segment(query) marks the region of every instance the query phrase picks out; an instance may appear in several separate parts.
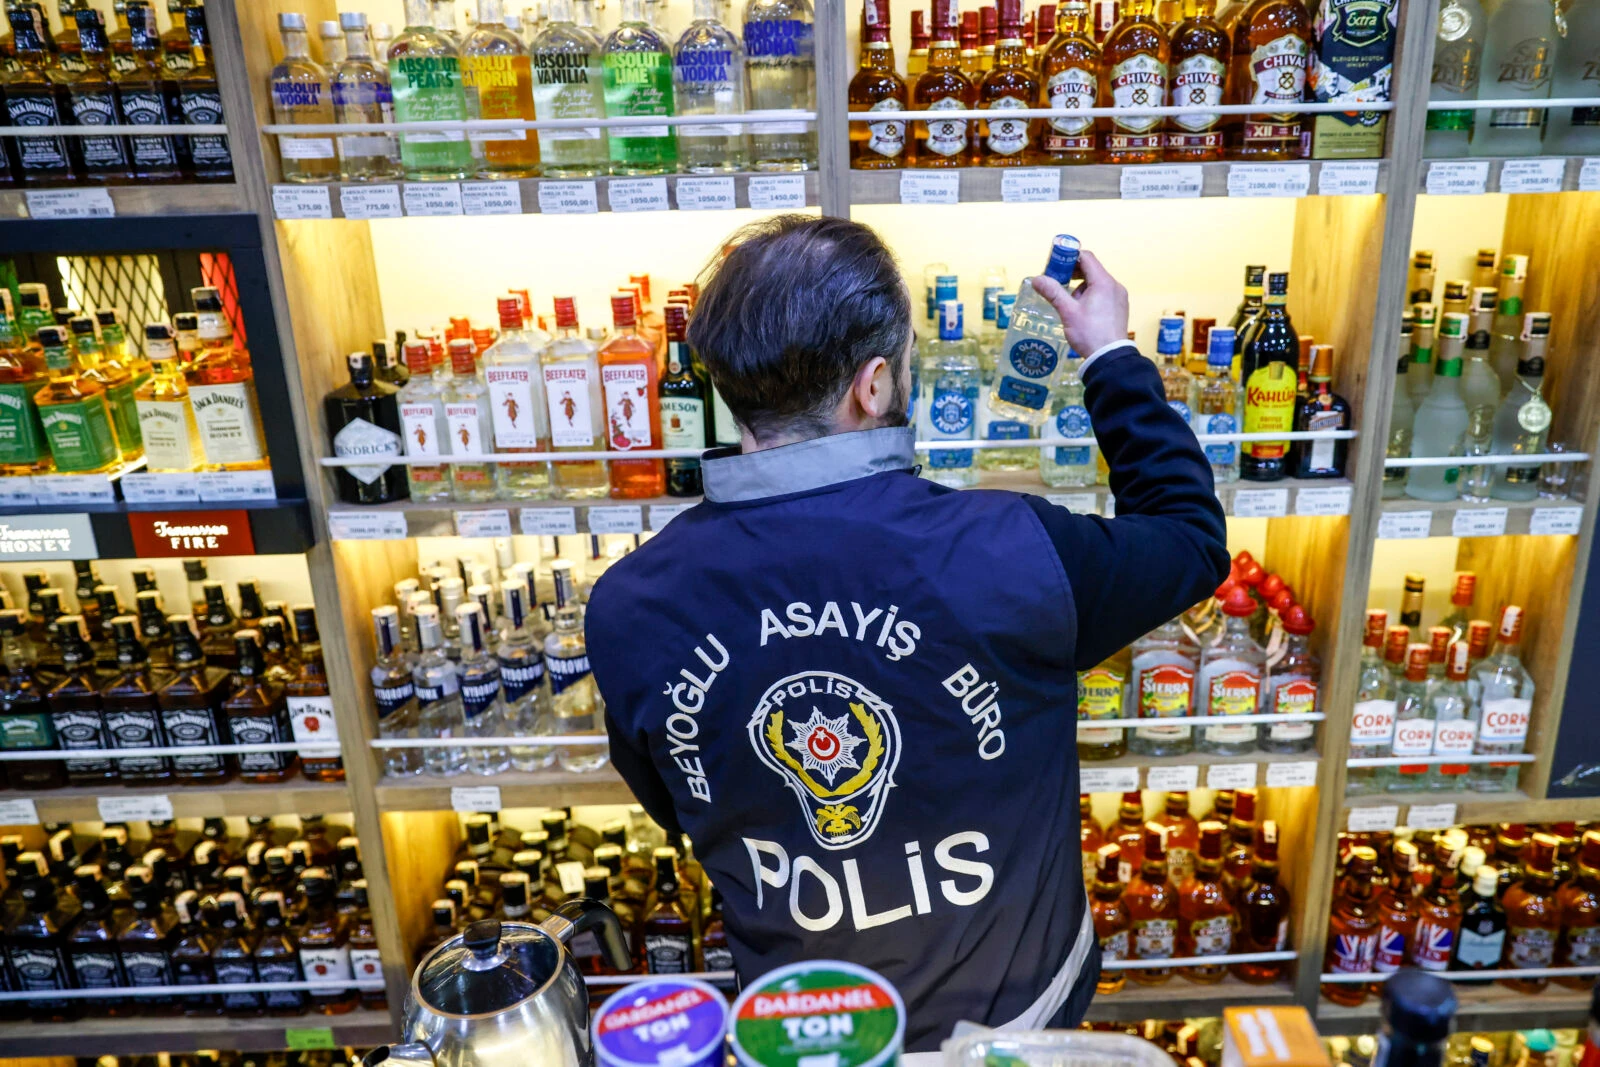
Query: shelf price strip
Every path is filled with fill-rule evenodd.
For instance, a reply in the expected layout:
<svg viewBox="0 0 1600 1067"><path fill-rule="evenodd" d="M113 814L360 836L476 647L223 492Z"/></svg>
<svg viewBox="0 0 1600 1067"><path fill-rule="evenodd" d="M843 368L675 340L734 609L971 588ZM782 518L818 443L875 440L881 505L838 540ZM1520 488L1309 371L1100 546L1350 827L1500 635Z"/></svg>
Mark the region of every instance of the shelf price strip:
<svg viewBox="0 0 1600 1067"><path fill-rule="evenodd" d="M462 208L465 214L471 216L500 215L515 215L524 212L519 184L514 181L473 181L461 183Z"/></svg>
<svg viewBox="0 0 1600 1067"><path fill-rule="evenodd" d="M1579 170L1578 181L1578 191L1600 191L1600 158L1585 158Z"/></svg>
<svg viewBox="0 0 1600 1067"><path fill-rule="evenodd" d="M1487 160L1473 161L1435 161L1430 163L1426 178L1425 191L1430 195L1479 195L1486 191L1489 164Z"/></svg>
<svg viewBox="0 0 1600 1067"><path fill-rule="evenodd" d="M1340 195L1370 195L1376 193L1380 166L1377 161L1322 162L1318 172L1318 194L1323 196Z"/></svg>
<svg viewBox="0 0 1600 1067"><path fill-rule="evenodd" d="M1449 981L1484 981L1507 978L1549 978L1600 974L1600 965L1570 967L1447 971L1430 971L1429 973ZM1326 983L1349 984L1386 981L1391 976L1391 972L1368 972L1364 973L1323 973L1319 980Z"/></svg>
<svg viewBox="0 0 1600 1067"><path fill-rule="evenodd" d="M366 186L347 186L340 189L341 210L345 218L355 220L402 217L403 213L398 184L381 184Z"/></svg>
<svg viewBox="0 0 1600 1067"><path fill-rule="evenodd" d="M1567 162L1564 158L1537 158L1533 159L1507 160L1502 164L1499 177L1499 191L1503 193L1552 193L1561 191Z"/></svg>
<svg viewBox="0 0 1600 1067"><path fill-rule="evenodd" d="M1272 164L1232 164L1228 174L1228 196L1233 197L1304 197L1310 192L1310 163L1276 163Z"/></svg>
<svg viewBox="0 0 1600 1067"><path fill-rule="evenodd" d="M98 188L47 190L26 190L24 195L29 217L36 220L63 219L112 218L117 213L108 189Z"/></svg>
<svg viewBox="0 0 1600 1067"><path fill-rule="evenodd" d="M1581 507L1564 506L1566 507L1540 507L1534 509L1530 518L1529 533L1535 535L1574 535L1580 532L1583 511Z"/></svg>

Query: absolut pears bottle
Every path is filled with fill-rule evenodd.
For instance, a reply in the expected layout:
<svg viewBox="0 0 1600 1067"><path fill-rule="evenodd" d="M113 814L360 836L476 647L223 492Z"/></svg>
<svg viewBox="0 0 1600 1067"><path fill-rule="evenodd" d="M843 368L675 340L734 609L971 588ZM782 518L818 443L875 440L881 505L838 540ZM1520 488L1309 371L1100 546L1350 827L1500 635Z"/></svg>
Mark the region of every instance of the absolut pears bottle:
<svg viewBox="0 0 1600 1067"><path fill-rule="evenodd" d="M1034 290L1030 280L1025 279L1019 289L1011 320L1002 343L994 385L989 400L990 410L998 417L1018 419L1036 425L1044 419L1051 389L1067 356L1068 347L1060 317L1052 306ZM1078 260L1080 242L1074 237L1063 234L1055 237L1044 273L1065 287L1069 285Z"/></svg>
<svg viewBox="0 0 1600 1067"><path fill-rule="evenodd" d="M395 118L397 122L463 120L469 118L466 93L463 85L458 49L449 37L435 29L428 0L406 0L406 27L391 46L387 57ZM470 176L473 171L472 149L463 130L438 132L400 134L400 155L406 178L413 180L452 180Z"/></svg>

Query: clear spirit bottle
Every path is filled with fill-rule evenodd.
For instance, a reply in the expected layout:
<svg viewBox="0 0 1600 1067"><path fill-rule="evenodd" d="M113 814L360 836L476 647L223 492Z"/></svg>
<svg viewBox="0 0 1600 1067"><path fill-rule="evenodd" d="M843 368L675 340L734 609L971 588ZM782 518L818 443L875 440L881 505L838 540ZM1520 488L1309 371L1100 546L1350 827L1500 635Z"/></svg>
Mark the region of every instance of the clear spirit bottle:
<svg viewBox="0 0 1600 1067"><path fill-rule="evenodd" d="M1221 611L1226 617L1223 629L1217 641L1203 649L1197 689L1197 703L1203 702L1205 715L1217 717L1259 715L1265 663L1264 651L1251 635L1249 623L1256 610L1256 604L1243 585L1235 585L1221 605ZM1259 726L1250 723L1234 725L1208 725L1203 727L1196 747L1198 751L1221 755L1244 755L1256 750Z"/></svg>
<svg viewBox="0 0 1600 1067"><path fill-rule="evenodd" d="M1441 349L1454 350L1462 345L1461 337L1465 336L1465 357L1461 386L1469 420L1464 452L1470 457L1492 453L1493 423L1502 395L1501 382L1488 361L1491 320L1495 303L1495 290L1484 288L1474 291L1471 314L1447 313L1441 327ZM1488 500L1494 469L1484 464L1464 468L1462 479L1462 498L1472 500Z"/></svg>
<svg viewBox="0 0 1600 1067"><path fill-rule="evenodd" d="M318 35L323 64L330 72L347 58L346 42L339 20L323 20L319 22Z"/></svg>
<svg viewBox="0 0 1600 1067"><path fill-rule="evenodd" d="M1233 434L1239 432L1239 403L1240 391L1231 374L1236 334L1231 327L1213 327L1207 335L1206 376L1196 390L1196 411L1193 424L1196 434ZM1223 484L1238 481L1240 472L1240 450L1237 442L1207 442L1202 447L1212 471L1214 483Z"/></svg>
<svg viewBox="0 0 1600 1067"><path fill-rule="evenodd" d="M550 420L552 451L603 451L606 437L603 427L605 408L602 400L597 346L581 335L573 297L554 298L556 335L540 357ZM555 461L552 466L552 495L558 499L594 499L609 494L609 478L606 460Z"/></svg>
<svg viewBox="0 0 1600 1067"><path fill-rule="evenodd" d="M335 121L344 124L380 125L394 121L393 97L386 65L381 56L376 62L369 43L367 17L362 12L343 12L338 20L345 36L345 58L330 72ZM394 135L375 130L369 133L341 134L338 139L340 178L345 181L380 181L396 178L401 174L399 148Z"/></svg>
<svg viewBox="0 0 1600 1067"><path fill-rule="evenodd" d="M1600 4L1592 0L1579 0L1564 7L1565 37L1557 49L1551 94L1553 98L1595 98L1600 88ZM1543 143L1543 152L1554 154L1578 154L1600 152L1600 108L1591 107L1559 108L1550 111Z"/></svg>
<svg viewBox="0 0 1600 1067"><path fill-rule="evenodd" d="M273 69L269 77L274 122L287 125L326 124L336 121L327 70L311 58L305 16L297 12L281 12L278 19L284 57ZM339 178L340 170L332 135L281 135L277 137L282 180L294 183L328 182Z"/></svg>
<svg viewBox="0 0 1600 1067"><path fill-rule="evenodd" d="M486 620L478 604L472 602L457 605L454 610L461 641L461 657L458 668L465 737L480 739L500 737L506 733L501 700L501 676L499 662L490 652ZM510 769L510 757L506 748L474 746L466 750L466 769L474 774L493 775Z"/></svg>
<svg viewBox="0 0 1600 1067"><path fill-rule="evenodd" d="M736 36L717 19L717 0L694 0L694 19L674 45L674 80L678 111L682 115L740 115L746 110L745 91L746 76L744 47ZM726 124L688 125L678 127L680 166L684 172L706 174L744 170L750 157L744 125L736 121Z"/></svg>
<svg viewBox="0 0 1600 1067"><path fill-rule="evenodd" d="M604 738L603 709L590 666L571 562L559 559L550 561L554 595L554 627L545 640L546 663L551 677L553 734L561 736L593 735ZM558 761L563 770L579 773L599 770L610 761L606 743L559 745Z"/></svg>
<svg viewBox="0 0 1600 1067"><path fill-rule="evenodd" d="M1544 372L1545 354L1551 327L1551 315L1534 311L1525 316L1514 382L1494 417L1493 452L1500 455L1543 454L1552 415L1551 409L1541 396L1540 389ZM1528 466L1495 466L1490 495L1496 499L1526 501L1537 498L1540 466L1536 463Z"/></svg>
<svg viewBox="0 0 1600 1067"><path fill-rule="evenodd" d="M489 391L477 374L476 347L470 339L453 339L447 345L452 373L443 391L446 424L450 456L482 455L493 450ZM452 499L463 502L492 500L495 496L495 464L481 462L451 462Z"/></svg>
<svg viewBox="0 0 1600 1067"><path fill-rule="evenodd" d="M1439 359L1429 392L1418 407L1414 422L1411 452L1412 458L1462 456L1469 421L1468 412L1460 390L1461 361L1459 350L1452 349L1453 359ZM1406 481L1405 494L1414 499L1433 501L1449 501L1459 497L1459 467L1420 466L1411 468Z"/></svg>
<svg viewBox="0 0 1600 1067"><path fill-rule="evenodd" d="M133 392L148 470L152 472L189 472L199 468L203 454L198 428L190 403L187 383L180 365L171 327L164 322L152 322L145 327L145 351L152 364L153 374Z"/></svg>
<svg viewBox="0 0 1600 1067"><path fill-rule="evenodd" d="M1180 621L1174 618L1136 641L1131 645L1132 667L1128 716L1143 719L1179 718L1193 715L1197 664L1193 646L1186 641ZM1144 755L1183 755L1193 750L1193 729L1189 724L1140 726L1133 730L1128 746L1130 751Z"/></svg>
<svg viewBox="0 0 1600 1067"><path fill-rule="evenodd" d="M1186 423L1192 422L1197 403L1195 380L1186 367L1182 358L1184 326L1184 320L1180 317L1163 316L1158 323L1157 350L1159 370L1168 404Z"/></svg>
<svg viewBox="0 0 1600 1067"><path fill-rule="evenodd" d="M606 115L610 118L645 116L672 116L675 111L671 49L646 19L644 0L623 0L621 22L605 40L602 56ZM609 144L611 169L614 174L637 175L668 173L677 169L679 156L675 132L669 124L611 127Z"/></svg>
<svg viewBox="0 0 1600 1067"><path fill-rule="evenodd" d="M1320 710L1321 660L1310 647L1309 639L1314 629L1314 622L1302 606L1294 605L1281 616L1281 628L1286 635L1276 661L1268 668L1262 703L1268 714L1278 715L1310 715ZM1289 721L1269 724L1261 737L1261 750L1278 753L1296 753L1309 751L1313 746L1314 723Z"/></svg>
<svg viewBox="0 0 1600 1067"><path fill-rule="evenodd" d="M530 623L529 615L533 605L528 585L521 580L507 580L501 586L505 618L495 650L500 667L506 725L510 735L526 738L551 733L550 702L544 659ZM547 768L554 763L556 754L552 747L523 745L510 747L511 765L520 772Z"/></svg>
<svg viewBox="0 0 1600 1067"><path fill-rule="evenodd" d="M502 0L478 0L478 24L461 45L463 83L470 98L475 94L477 101L477 118L488 120L503 119L534 120L535 110L530 59L521 39L504 24ZM494 179L515 179L539 174L539 142L533 130L475 131L470 135L476 155L480 155L478 177Z"/></svg>
<svg viewBox="0 0 1600 1067"><path fill-rule="evenodd" d="M1009 328L1016 297L1011 293L999 294L999 288L1003 287L1004 271L991 271L991 275L998 273L999 279L992 277L985 281L1000 280L1001 286L985 286L985 313L989 313L990 293L994 293L993 320L986 322L977 342L981 369L979 400L979 424L981 438L986 441L1011 440L1020 441L1032 439L1038 435L1038 428L1029 422L996 416L988 405L997 368L998 353L1005 330ZM1041 450L1035 447L1020 446L1012 448L991 448L980 451L976 460L982 470L1015 471L1035 470L1039 467Z"/></svg>
<svg viewBox="0 0 1600 1067"><path fill-rule="evenodd" d="M1037 293L1029 279L1024 280L1018 291L1011 323L1001 347L994 387L988 404L995 414L1036 424L1043 420L1050 393L1069 351L1059 315L1049 303ZM1063 234L1055 237L1044 273L1065 287L1069 286L1076 267L1080 245L1075 237Z"/></svg>
<svg viewBox="0 0 1600 1067"><path fill-rule="evenodd" d="M1477 691L1481 710L1476 755L1519 754L1524 750L1536 683L1520 659L1519 650L1523 626L1523 608L1509 605L1502 609L1494 652L1476 665L1471 682ZM1468 778L1468 788L1485 792L1512 791L1517 785L1519 764L1475 764Z"/></svg>
<svg viewBox="0 0 1600 1067"><path fill-rule="evenodd" d="M520 302L514 294L503 294L497 302L501 332L498 340L483 353L484 373L492 415L493 447L496 452L546 452L550 445L547 408L540 365L540 354L550 339L541 330L524 330ZM543 499L550 494L550 466L548 462L503 463L497 464L497 487L503 499Z"/></svg>
<svg viewBox="0 0 1600 1067"><path fill-rule="evenodd" d="M410 739L417 735L417 704L411 668L401 641L398 609L389 604L372 609L377 656L369 674L377 715L378 731L382 739ZM390 777L408 777L422 772L421 753L413 747L383 750L383 773Z"/></svg>
<svg viewBox="0 0 1600 1067"><path fill-rule="evenodd" d="M1430 687L1429 698L1434 727L1433 753L1436 757L1471 754L1476 743L1478 707L1470 698L1467 685L1469 666L1469 649L1465 640L1454 640L1447 646L1445 676ZM1470 768L1468 764L1439 763L1433 767L1428 779L1428 788L1437 791L1463 791Z"/></svg>
<svg viewBox="0 0 1600 1067"><path fill-rule="evenodd" d="M1415 414L1415 406L1411 399L1407 378L1410 361L1409 350L1414 327L1412 310L1408 308L1402 312L1398 363L1396 369L1396 383L1392 394L1389 436L1386 449L1386 458L1408 458L1411 453ZM1402 467L1386 467L1383 474L1382 497L1386 499L1397 499L1403 497L1408 470Z"/></svg>
<svg viewBox="0 0 1600 1067"><path fill-rule="evenodd" d="M1381 758L1387 754L1392 744L1394 730L1395 700L1392 675L1383 659L1388 615L1383 609L1368 609L1366 618L1356 700L1353 713L1350 740L1350 757L1355 758ZM1346 789L1348 795L1363 795L1381 792L1388 776L1381 767L1348 767Z"/></svg>
<svg viewBox="0 0 1600 1067"><path fill-rule="evenodd" d="M750 87L749 106L754 112L816 111L813 11L810 0L747 0L742 17ZM817 163L816 123L774 115L771 120L752 123L749 128L754 168L765 171L788 171L809 169Z"/></svg>
<svg viewBox="0 0 1600 1067"><path fill-rule="evenodd" d="M387 58L396 121L463 121L470 117L457 46L446 34L435 29L430 0L405 0L406 26L390 46ZM464 131L400 134L400 155L406 178L413 180L454 180L470 176L474 169L473 151Z"/></svg>
<svg viewBox="0 0 1600 1067"><path fill-rule="evenodd" d="M1439 11L1429 103L1477 100L1487 19L1478 0L1444 0ZM1471 108L1428 111L1424 139L1424 154L1429 157L1454 157L1466 155L1474 127L1476 113Z"/></svg>
<svg viewBox="0 0 1600 1067"><path fill-rule="evenodd" d="M1404 672L1395 685L1396 706L1394 739L1389 754L1395 757L1426 757L1432 754L1434 726L1428 703L1430 650L1428 644L1416 642L1407 646ZM1388 792L1415 792L1427 788L1429 766L1426 762L1398 766L1386 786Z"/></svg>
<svg viewBox="0 0 1600 1067"><path fill-rule="evenodd" d="M976 436L980 367L975 344L964 337L963 306L959 301L948 300L941 303L940 337L924 345L920 379L923 396L920 404L922 428L927 440L974 440ZM938 483L955 488L977 485L978 470L972 449L933 449L924 454L925 476Z"/></svg>
<svg viewBox="0 0 1600 1067"><path fill-rule="evenodd" d="M1080 362L1068 347L1061 382L1052 394L1048 428L1052 436L1071 439L1093 438L1093 430L1084 401L1084 389L1078 370ZM1093 486L1096 482L1099 451L1097 444L1049 445L1040 449L1040 473L1045 484L1055 488L1076 488Z"/></svg>
<svg viewBox="0 0 1600 1067"><path fill-rule="evenodd" d="M538 119L596 119L605 117L604 75L599 46L593 35L574 23L572 0L549 0L549 20L533 40L530 49L535 83L533 93ZM539 130L543 173L548 177L589 177L607 173L609 166L608 136L604 127Z"/></svg>
<svg viewBox="0 0 1600 1067"><path fill-rule="evenodd" d="M1519 352L1520 332L1523 326L1524 296L1529 260L1526 255L1509 254L1502 257L1497 272L1497 295L1489 342L1489 360L1500 380L1503 390L1509 391L1515 383L1515 370Z"/></svg>
<svg viewBox="0 0 1600 1067"><path fill-rule="evenodd" d="M1512 103L1550 98L1556 54L1562 43L1562 30L1558 28L1556 7L1547 0L1508 0L1498 6L1490 17L1477 97L1481 100L1505 100ZM1469 151L1475 156L1526 156L1540 153L1545 109L1511 107L1489 110L1473 130Z"/></svg>
<svg viewBox="0 0 1600 1067"><path fill-rule="evenodd" d="M462 703L456 665L446 656L438 606L423 603L413 609L420 653L412 669L413 682L417 704L417 736L428 739L446 739L462 736L464 727ZM430 774L448 776L460 773L465 767L464 749L457 747L442 747L422 749L424 769Z"/></svg>
<svg viewBox="0 0 1600 1067"><path fill-rule="evenodd" d="M446 452L447 425L445 420L443 391L432 373L430 349L427 341L409 341L404 344L405 358L411 375L398 396L407 457L442 457ZM452 490L450 466L410 465L406 468L410 498L417 503L450 499Z"/></svg>

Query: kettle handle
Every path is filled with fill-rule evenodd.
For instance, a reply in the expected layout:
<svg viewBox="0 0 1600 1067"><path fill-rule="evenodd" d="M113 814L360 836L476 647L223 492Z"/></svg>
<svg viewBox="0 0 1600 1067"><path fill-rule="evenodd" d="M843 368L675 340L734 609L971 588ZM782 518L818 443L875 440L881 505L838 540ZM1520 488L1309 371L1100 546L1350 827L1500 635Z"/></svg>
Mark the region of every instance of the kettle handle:
<svg viewBox="0 0 1600 1067"><path fill-rule="evenodd" d="M427 1045L420 1043L407 1043L394 1045L378 1046L370 1050L359 1062L361 1067L377 1067L381 1064L387 1064L391 1067L433 1067L435 1062L431 1051Z"/></svg>
<svg viewBox="0 0 1600 1067"><path fill-rule="evenodd" d="M633 965L622 926L614 911L607 904L588 898L576 898L565 902L539 927L565 945L576 935L592 930L597 933L602 953L608 964L619 971L626 971Z"/></svg>

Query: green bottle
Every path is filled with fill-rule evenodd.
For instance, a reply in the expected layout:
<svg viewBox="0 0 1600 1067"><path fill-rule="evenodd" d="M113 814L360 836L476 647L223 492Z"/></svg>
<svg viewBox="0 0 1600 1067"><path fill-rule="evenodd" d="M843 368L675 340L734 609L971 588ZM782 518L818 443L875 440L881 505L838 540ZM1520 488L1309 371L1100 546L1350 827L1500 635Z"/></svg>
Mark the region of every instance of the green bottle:
<svg viewBox="0 0 1600 1067"><path fill-rule="evenodd" d="M44 350L49 382L35 393L34 398L57 470L62 473L93 473L112 469L117 464L120 454L104 387L78 375L66 328L50 326L39 329L38 339Z"/></svg>
<svg viewBox="0 0 1600 1067"><path fill-rule="evenodd" d="M29 475L46 471L50 468L48 447L33 399L33 394L46 383L39 358L25 349L23 337L12 315L11 291L0 287L0 475Z"/></svg>
<svg viewBox="0 0 1600 1067"><path fill-rule="evenodd" d="M95 319L89 316L75 316L67 323L83 378L99 383L105 390L123 459L132 461L143 454L142 434L138 418L134 395L137 384L130 370L103 349L97 336Z"/></svg>
<svg viewBox="0 0 1600 1067"><path fill-rule="evenodd" d="M27 343L35 343L40 327L55 324L47 288L43 283L22 283L18 287L17 323Z"/></svg>
<svg viewBox="0 0 1600 1067"><path fill-rule="evenodd" d="M674 114L673 62L670 49L645 18L644 0L623 0L620 24L606 39L603 57L605 106L608 119L629 116L670 116ZM614 175L636 175L675 172L678 158L676 134L671 126L612 127L609 132L610 158Z"/></svg>
<svg viewBox="0 0 1600 1067"><path fill-rule="evenodd" d="M458 121L470 119L468 95L462 79L458 52L449 38L434 29L429 0L406 0L406 27L388 49L388 65L396 122L431 121ZM399 134L401 160L406 178L414 180L455 180L470 176L474 169L472 148L464 130Z"/></svg>

